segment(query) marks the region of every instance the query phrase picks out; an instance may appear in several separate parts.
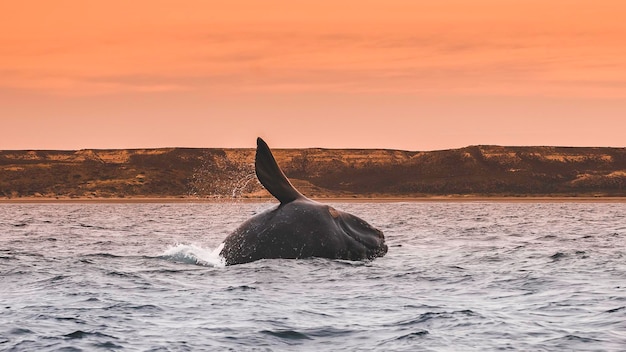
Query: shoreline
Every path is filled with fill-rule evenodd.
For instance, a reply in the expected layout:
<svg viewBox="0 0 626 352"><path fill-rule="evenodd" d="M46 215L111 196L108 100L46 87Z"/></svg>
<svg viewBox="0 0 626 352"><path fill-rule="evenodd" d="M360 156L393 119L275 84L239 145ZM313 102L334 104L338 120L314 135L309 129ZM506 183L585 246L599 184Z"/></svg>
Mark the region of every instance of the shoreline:
<svg viewBox="0 0 626 352"><path fill-rule="evenodd" d="M626 197L586 196L433 196L429 197L311 197L312 200L327 203L385 203L420 202L427 203L438 202L443 203L447 202L454 203L462 202L495 203L626 203ZM181 197L139 197L117 198L95 198L79 197L75 198L65 197L54 198L38 197L24 197L22 198L0 198L0 204L44 204L67 203L104 203L118 204L127 203L131 204L150 203L257 203L278 202L273 198L269 197L261 198L203 198Z"/></svg>

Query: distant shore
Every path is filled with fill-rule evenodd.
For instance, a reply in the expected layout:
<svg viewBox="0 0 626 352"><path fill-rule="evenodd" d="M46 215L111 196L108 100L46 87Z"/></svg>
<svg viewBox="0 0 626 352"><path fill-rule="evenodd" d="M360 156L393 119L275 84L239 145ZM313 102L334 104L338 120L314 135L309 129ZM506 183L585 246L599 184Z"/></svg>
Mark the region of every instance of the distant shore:
<svg viewBox="0 0 626 352"><path fill-rule="evenodd" d="M596 148L471 146L452 150L419 152L378 149L274 149L275 159L296 188L309 197L330 200L357 202L368 201L384 202L391 201L591 201L614 202L626 197L626 148ZM73 151L0 151L0 196L10 201L31 202L222 202L234 196L237 201L261 201L270 196L256 180L254 166L254 149L224 149L164 148L158 149L83 150Z"/></svg>
<svg viewBox="0 0 626 352"><path fill-rule="evenodd" d="M575 203L626 203L626 197L562 196L431 196L427 197L325 197L321 198L311 197L315 200L327 203L365 203L369 202L376 203L409 202L487 202L510 203L548 203L552 202ZM106 198L68 197L51 198L43 197L20 197L18 198L0 198L0 204L26 204L49 203L253 203L278 202L273 198L207 198L185 197L140 197Z"/></svg>

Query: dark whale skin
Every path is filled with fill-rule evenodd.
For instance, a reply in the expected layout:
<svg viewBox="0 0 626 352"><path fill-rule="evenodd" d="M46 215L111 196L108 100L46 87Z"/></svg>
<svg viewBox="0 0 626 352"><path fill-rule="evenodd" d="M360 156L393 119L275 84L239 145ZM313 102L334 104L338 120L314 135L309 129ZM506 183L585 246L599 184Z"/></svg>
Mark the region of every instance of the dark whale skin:
<svg viewBox="0 0 626 352"><path fill-rule="evenodd" d="M292 259L315 257L350 260L368 260L384 256L388 250L383 233L369 224L361 218L307 198L295 189L278 166L267 144L260 137L257 141L257 152L255 160L255 168L257 177L264 187L281 202L278 206L256 215L243 223L224 240L224 246L220 253L227 265L241 264L263 259L281 258Z"/></svg>

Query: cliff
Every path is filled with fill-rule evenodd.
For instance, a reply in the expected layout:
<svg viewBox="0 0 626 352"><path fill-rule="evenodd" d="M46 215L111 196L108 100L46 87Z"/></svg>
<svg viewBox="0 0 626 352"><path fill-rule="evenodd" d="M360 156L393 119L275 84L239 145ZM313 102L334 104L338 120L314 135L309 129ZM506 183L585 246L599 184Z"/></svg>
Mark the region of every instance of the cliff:
<svg viewBox="0 0 626 352"><path fill-rule="evenodd" d="M471 146L459 149L424 152L389 150L325 149L276 149L274 153L283 170L301 192L311 197L410 197L454 195L507 196L626 196L626 148L529 147ZM207 149L167 148L161 149L52 151L0 151L0 198L40 197L44 198L73 197L103 198L118 197L198 197L202 198L261 197L269 196L256 181L253 165L254 149Z"/></svg>

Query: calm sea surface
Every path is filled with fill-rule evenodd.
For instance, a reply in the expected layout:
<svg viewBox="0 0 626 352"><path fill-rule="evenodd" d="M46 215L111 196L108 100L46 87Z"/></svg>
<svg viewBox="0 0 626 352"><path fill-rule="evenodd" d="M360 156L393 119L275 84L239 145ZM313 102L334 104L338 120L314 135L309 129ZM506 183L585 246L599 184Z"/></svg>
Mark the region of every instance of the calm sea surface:
<svg viewBox="0 0 626 352"><path fill-rule="evenodd" d="M450 203L341 203L332 205L360 216L385 232L390 249L386 256L367 263L319 259L295 260L266 260L225 268L216 254L221 241L245 219L270 207L272 203L84 204L0 204L0 351L89 351L106 350L155 351L457 351L520 350L537 351L626 351L626 204L542 203Z"/></svg>

